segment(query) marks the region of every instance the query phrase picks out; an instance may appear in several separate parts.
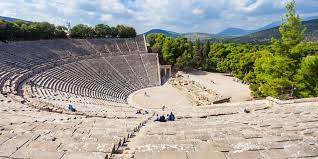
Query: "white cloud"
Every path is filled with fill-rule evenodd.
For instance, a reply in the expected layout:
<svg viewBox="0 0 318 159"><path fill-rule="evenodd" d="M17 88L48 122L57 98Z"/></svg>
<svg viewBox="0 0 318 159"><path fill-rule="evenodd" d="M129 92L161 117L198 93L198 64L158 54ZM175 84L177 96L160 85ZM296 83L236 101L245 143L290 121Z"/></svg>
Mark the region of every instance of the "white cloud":
<svg viewBox="0 0 318 159"><path fill-rule="evenodd" d="M59 11L64 15L67 16L71 16L76 13L77 2L76 4L76 2L67 0L68 1L56 2L57 6L56 6Z"/></svg>
<svg viewBox="0 0 318 159"><path fill-rule="evenodd" d="M94 16L95 14L95 12L92 12L90 11L86 13L90 16Z"/></svg>
<svg viewBox="0 0 318 159"><path fill-rule="evenodd" d="M72 25L79 23L94 25L98 23L106 23L110 25L123 24L134 26L139 33L146 31L152 28L157 28L168 29L173 31L182 32L196 31L214 33L219 31L228 27L240 27L246 29L252 29L260 27L274 21L280 20L285 11L284 6L287 0L186 0L182 1L178 0L66 0L1 0L0 5L0 16L6 16L19 18L34 21L48 21L52 23L64 25L67 22L71 22ZM299 10L300 14L306 16L318 14L317 8L318 4L318 0L295 0L299 5Z"/></svg>
<svg viewBox="0 0 318 159"><path fill-rule="evenodd" d="M128 9L118 0L102 0L100 3L101 6L103 10L104 11L108 13L121 13L126 11Z"/></svg>
<svg viewBox="0 0 318 159"><path fill-rule="evenodd" d="M110 14L103 14L100 18L100 20L104 22L108 22L112 20L112 15Z"/></svg>
<svg viewBox="0 0 318 159"><path fill-rule="evenodd" d="M202 15L204 12L204 10L199 8L196 8L192 10L192 13L196 15Z"/></svg>

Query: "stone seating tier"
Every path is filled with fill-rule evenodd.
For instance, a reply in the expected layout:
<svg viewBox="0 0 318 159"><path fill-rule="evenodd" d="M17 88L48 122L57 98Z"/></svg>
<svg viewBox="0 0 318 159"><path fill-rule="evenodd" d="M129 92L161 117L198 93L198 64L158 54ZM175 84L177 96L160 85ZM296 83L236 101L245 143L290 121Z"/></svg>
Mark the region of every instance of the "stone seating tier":
<svg viewBox="0 0 318 159"><path fill-rule="evenodd" d="M107 100L122 102L126 102L128 95L139 89L159 85L157 57L155 54L150 54L146 53L146 46L143 35L130 39L81 39L59 40L48 40L17 42L10 42L1 46L4 54L0 58L4 60L1 63L1 79L0 84L2 93L11 93L18 94L19 85L29 78L33 81L35 85L41 88L45 88L67 92L79 95Z"/></svg>

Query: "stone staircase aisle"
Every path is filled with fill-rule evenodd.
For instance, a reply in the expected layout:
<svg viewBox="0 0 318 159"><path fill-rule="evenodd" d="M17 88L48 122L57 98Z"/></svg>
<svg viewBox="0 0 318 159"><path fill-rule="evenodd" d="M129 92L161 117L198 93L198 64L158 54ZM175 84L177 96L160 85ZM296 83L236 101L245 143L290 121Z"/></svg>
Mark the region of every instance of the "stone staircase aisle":
<svg viewBox="0 0 318 159"><path fill-rule="evenodd" d="M124 142L118 149L110 158L111 159L130 159L135 157L135 150L136 150L134 145L136 145L136 143L138 140L138 138L144 135L146 131L152 124L148 122L152 122L154 120L153 116L151 117L149 117L148 120L147 120L140 124L138 128L135 129L133 134L131 134L127 141Z"/></svg>

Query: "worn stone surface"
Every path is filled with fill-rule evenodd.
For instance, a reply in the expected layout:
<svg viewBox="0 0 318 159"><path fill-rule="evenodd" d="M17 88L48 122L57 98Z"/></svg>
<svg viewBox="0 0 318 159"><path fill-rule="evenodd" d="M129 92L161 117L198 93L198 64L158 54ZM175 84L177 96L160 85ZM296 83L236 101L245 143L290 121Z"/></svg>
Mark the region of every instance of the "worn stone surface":
<svg viewBox="0 0 318 159"><path fill-rule="evenodd" d="M98 159L105 159L107 155L107 154L100 152L68 152L61 158L64 159L93 159L91 158Z"/></svg>
<svg viewBox="0 0 318 159"><path fill-rule="evenodd" d="M192 118L181 118L174 122L161 123L153 122L149 124L127 145L132 149L145 155L160 152L165 153L165 151L183 152L193 152L197 156L205 157L206 153L216 152L224 154L227 159L244 159L249 158L258 159L305 158L313 158L318 157L317 141L318 137L316 132L318 124L314 114L318 113L318 105L313 105L304 107L296 105L291 105L283 107L275 106L269 108L265 107L254 108L247 106L252 112L246 113L240 110L238 114L210 116L203 118L196 116L196 111L193 112ZM221 107L211 108L203 108L207 115L210 111L217 112L223 112L230 107L219 108ZM292 113L300 110L302 115ZM233 110L238 109L243 109L233 106ZM187 157L191 156L187 153ZM179 112L183 113L184 110Z"/></svg>
<svg viewBox="0 0 318 159"><path fill-rule="evenodd" d="M106 156L110 156L127 138L129 134L133 133L136 128L143 122L153 115L152 114L148 114L136 116L136 118L124 119L115 118L111 119L97 116L88 118L72 114L63 114L39 110L13 101L12 103L8 104L0 103L1 110L5 109L7 111L0 111L0 158L24 158L41 159L82 158L98 158L105 159ZM136 110L131 109L130 113L134 114Z"/></svg>
<svg viewBox="0 0 318 159"><path fill-rule="evenodd" d="M186 152L158 152L160 153L152 152L142 152L140 153L136 153L135 156L136 159L187 159L187 155Z"/></svg>
<svg viewBox="0 0 318 159"><path fill-rule="evenodd" d="M208 152L187 152L187 157L190 159L226 159L226 155L225 157L224 153L220 152L206 151Z"/></svg>
<svg viewBox="0 0 318 159"><path fill-rule="evenodd" d="M263 102L251 102L235 104L200 107L179 107L169 108L165 111L151 110L160 114L167 114L172 111L177 116L177 121L161 123L153 121L152 114L135 115L136 109L128 109L123 112L119 109L114 108L114 114L134 114L131 118L91 116L86 116L73 114L50 112L14 102L8 103L0 103L0 156L6 158L45 158L49 159L66 158L103 158L111 156L115 159L135 158L174 159L202 159L206 158L235 159L248 158L259 159L271 159L300 158L309 159L318 157L318 104L308 105L290 104L282 106L269 106ZM149 123L140 124L145 121ZM247 114L245 110L250 110ZM104 111L104 115L108 114Z"/></svg>

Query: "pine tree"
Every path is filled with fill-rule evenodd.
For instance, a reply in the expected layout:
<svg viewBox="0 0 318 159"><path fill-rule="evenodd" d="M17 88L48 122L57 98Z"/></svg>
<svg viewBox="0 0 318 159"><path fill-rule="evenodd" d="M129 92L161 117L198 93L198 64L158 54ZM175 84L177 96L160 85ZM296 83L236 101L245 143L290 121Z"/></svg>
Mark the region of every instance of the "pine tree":
<svg viewBox="0 0 318 159"><path fill-rule="evenodd" d="M200 67L202 63L203 60L203 56L201 44L200 40L197 40L194 47L193 61L196 67Z"/></svg>
<svg viewBox="0 0 318 159"><path fill-rule="evenodd" d="M291 0L286 6L287 12L285 16L286 18L283 22L279 30L281 34L282 40L272 39L272 47L274 51L271 55L256 60L255 67L255 71L257 83L259 83L259 92L261 92L262 96L271 96L285 99L293 95L294 89L295 87L294 76L296 72L297 65L297 61L292 58L291 50L296 46L301 43L304 38L304 34L305 30L301 23L301 19L299 17L296 12L296 4L294 0Z"/></svg>
<svg viewBox="0 0 318 159"><path fill-rule="evenodd" d="M210 44L211 46L210 41L207 41L205 45L204 44L203 55L204 59L210 58L209 57L209 55L208 57L210 50Z"/></svg>
<svg viewBox="0 0 318 159"><path fill-rule="evenodd" d="M318 54L310 56L308 56L302 60L301 66L297 73L295 77L296 81L296 88L297 96L300 97L317 97L318 95Z"/></svg>
<svg viewBox="0 0 318 159"><path fill-rule="evenodd" d="M162 49L163 62L166 64L174 65L174 55L173 53L175 48L173 46L174 40L172 38L168 38L164 41Z"/></svg>
<svg viewBox="0 0 318 159"><path fill-rule="evenodd" d="M296 12L296 5L295 0L293 0L286 4L286 6L287 12L285 16L285 19L283 19L281 27L280 26L279 31L281 35L281 40L276 39L272 37L272 46L275 51L276 55L277 54L288 56L290 55L290 50L294 47L302 42L304 38L304 32L306 31L306 27L305 29L302 24L301 19L297 13Z"/></svg>

